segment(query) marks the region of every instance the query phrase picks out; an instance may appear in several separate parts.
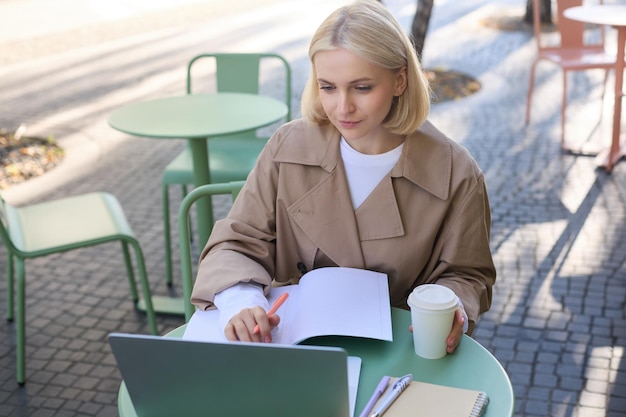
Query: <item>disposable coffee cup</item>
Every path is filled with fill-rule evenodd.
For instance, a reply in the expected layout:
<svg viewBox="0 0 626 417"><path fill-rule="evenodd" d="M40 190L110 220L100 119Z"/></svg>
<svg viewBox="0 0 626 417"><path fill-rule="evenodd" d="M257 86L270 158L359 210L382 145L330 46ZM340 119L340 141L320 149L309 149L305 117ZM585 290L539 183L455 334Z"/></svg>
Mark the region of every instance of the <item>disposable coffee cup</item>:
<svg viewBox="0 0 626 417"><path fill-rule="evenodd" d="M425 284L415 288L408 298L408 304L411 310L411 315L413 330L413 336L415 352L418 356L428 359L438 359L445 356L447 347L446 340L450 333L452 326L455 312L459 305L459 300L455 293L445 286L434 284Z"/></svg>

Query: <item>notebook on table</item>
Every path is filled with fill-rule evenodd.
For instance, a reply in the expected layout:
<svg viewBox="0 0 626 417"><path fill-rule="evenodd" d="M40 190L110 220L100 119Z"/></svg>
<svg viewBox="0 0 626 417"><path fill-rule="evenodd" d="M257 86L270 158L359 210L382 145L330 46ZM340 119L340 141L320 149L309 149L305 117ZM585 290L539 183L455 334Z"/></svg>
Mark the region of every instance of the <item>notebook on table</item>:
<svg viewBox="0 0 626 417"><path fill-rule="evenodd" d="M490 400L486 392L448 386L427 383L413 380L384 413L384 417L402 417L411 416L416 410L420 410L420 415L432 417L482 417L485 413ZM392 378L389 384L389 388L395 382L396 378ZM376 405L383 402L381 397Z"/></svg>
<svg viewBox="0 0 626 417"><path fill-rule="evenodd" d="M346 351L340 348L252 343L213 343L144 335L112 333L108 339L121 374L138 417L205 416L222 416L349 417L353 415L361 363L359 358L348 357Z"/></svg>

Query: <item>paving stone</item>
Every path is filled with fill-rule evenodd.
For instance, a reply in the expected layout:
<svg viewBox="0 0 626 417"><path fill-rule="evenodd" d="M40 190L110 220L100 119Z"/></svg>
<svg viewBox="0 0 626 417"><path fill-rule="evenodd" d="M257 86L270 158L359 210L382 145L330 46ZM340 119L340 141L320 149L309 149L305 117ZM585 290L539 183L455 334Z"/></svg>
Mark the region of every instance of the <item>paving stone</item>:
<svg viewBox="0 0 626 417"><path fill-rule="evenodd" d="M544 401L537 401L531 400L526 402L525 408L525 412L529 413L529 415L545 416L549 414L549 403Z"/></svg>

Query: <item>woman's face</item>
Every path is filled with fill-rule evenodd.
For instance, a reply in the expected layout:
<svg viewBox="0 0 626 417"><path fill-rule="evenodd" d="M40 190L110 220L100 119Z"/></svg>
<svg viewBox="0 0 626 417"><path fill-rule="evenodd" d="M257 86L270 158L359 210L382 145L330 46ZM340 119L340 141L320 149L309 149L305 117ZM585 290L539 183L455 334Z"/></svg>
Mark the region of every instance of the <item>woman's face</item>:
<svg viewBox="0 0 626 417"><path fill-rule="evenodd" d="M390 110L394 97L402 94L406 87L406 69L392 71L372 63L344 49L318 52L314 57L313 62L317 74L320 102L331 123L335 126L350 145L359 152L370 154L382 153L399 146L398 138L388 132L382 125Z"/></svg>

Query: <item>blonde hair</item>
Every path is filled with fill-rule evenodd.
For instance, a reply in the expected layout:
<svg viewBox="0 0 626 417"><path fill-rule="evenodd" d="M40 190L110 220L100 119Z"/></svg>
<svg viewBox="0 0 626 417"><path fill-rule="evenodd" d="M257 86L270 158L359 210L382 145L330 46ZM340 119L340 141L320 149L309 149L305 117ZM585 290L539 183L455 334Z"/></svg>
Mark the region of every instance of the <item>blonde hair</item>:
<svg viewBox="0 0 626 417"><path fill-rule="evenodd" d="M321 105L316 71L313 61L317 52L344 49L386 69L396 72L406 66L407 76L407 86L405 92L395 99L389 114L382 125L392 133L404 135L414 132L428 116L430 109L430 89L411 41L393 15L379 2L372 0L361 0L340 8L327 17L317 30L310 43L309 52L311 71L303 92L301 107L303 118L315 124L322 125L330 122Z"/></svg>

